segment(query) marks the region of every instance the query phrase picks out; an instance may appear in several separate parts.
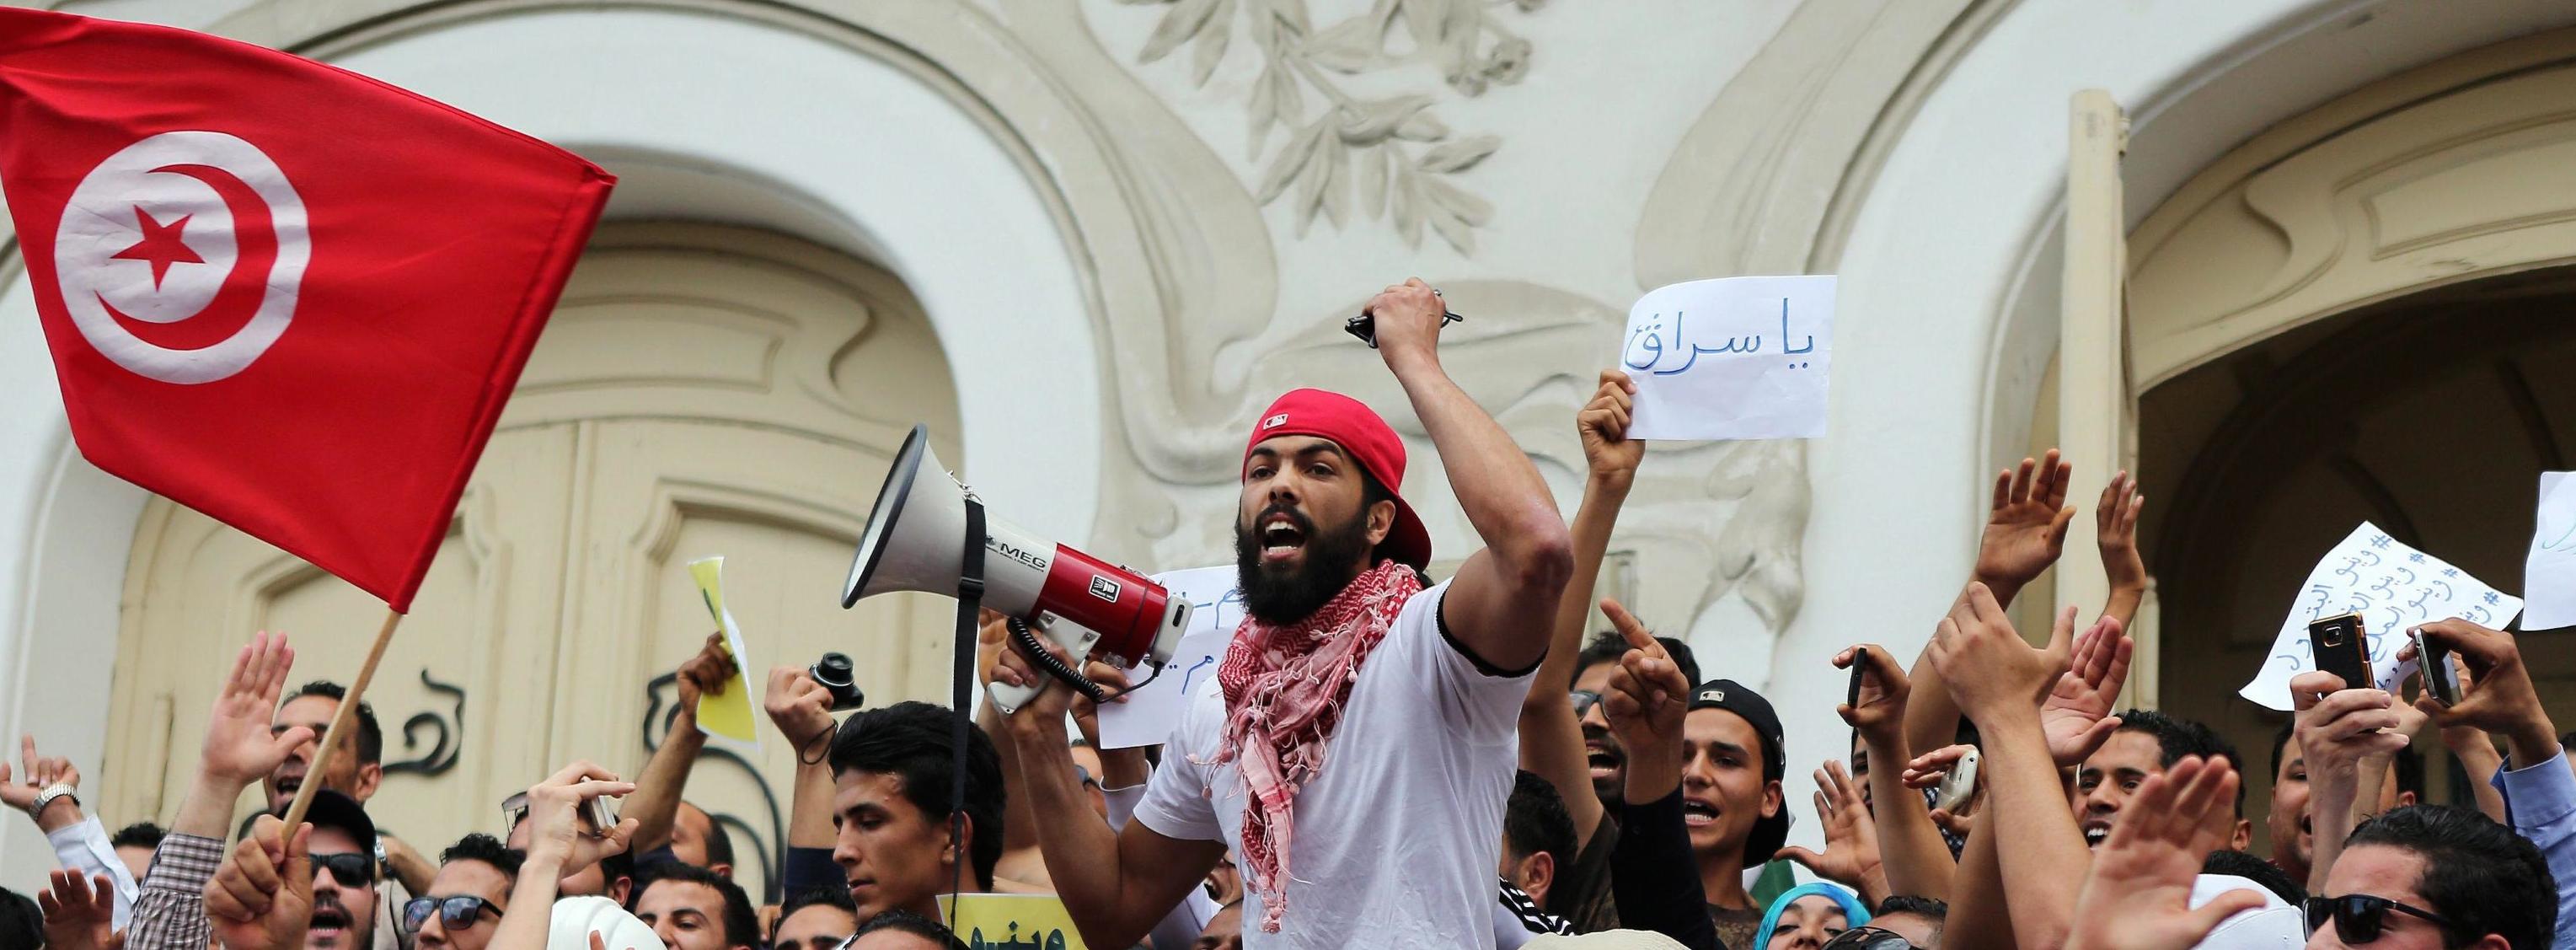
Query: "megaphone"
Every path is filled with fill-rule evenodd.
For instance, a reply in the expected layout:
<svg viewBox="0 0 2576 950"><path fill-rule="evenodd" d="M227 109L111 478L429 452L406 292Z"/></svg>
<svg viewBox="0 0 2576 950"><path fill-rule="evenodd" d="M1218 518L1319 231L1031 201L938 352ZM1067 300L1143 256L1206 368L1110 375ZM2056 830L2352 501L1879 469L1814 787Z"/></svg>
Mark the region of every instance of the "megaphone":
<svg viewBox="0 0 2576 950"><path fill-rule="evenodd" d="M983 607L1029 622L1076 655L1105 660L1121 668L1168 663L1188 625L1192 605L1147 578L996 518L985 518ZM966 504L971 494L931 452L925 425L916 425L905 440L877 497L841 597L845 610L864 598L901 590L957 596L967 535ZM1005 712L1015 712L1043 687L1016 687L992 684L992 701Z"/></svg>

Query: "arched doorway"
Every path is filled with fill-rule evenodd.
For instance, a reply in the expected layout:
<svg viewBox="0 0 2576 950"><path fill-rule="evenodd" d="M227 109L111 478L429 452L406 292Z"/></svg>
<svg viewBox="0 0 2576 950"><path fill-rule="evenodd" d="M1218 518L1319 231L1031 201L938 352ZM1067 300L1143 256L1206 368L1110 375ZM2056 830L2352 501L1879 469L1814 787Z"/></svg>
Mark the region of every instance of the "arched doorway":
<svg viewBox="0 0 2576 950"><path fill-rule="evenodd" d="M912 294L890 274L836 252L758 231L669 224L610 226L587 249L473 478L448 539L369 696L387 734L379 814L401 817L388 829L430 852L468 831L495 830L500 799L576 756L633 774L659 739L674 696L666 676L712 628L684 568L695 557L725 555L728 604L749 625L754 683L770 664L807 664L828 648L859 657L861 684L876 701L945 696L950 609L926 595L877 598L844 612L833 596L890 458L913 421L929 422L943 458L957 458L957 408L947 360ZM151 500L134 538L108 744L117 814L167 815L191 780L195 745L186 728L212 699L213 679L247 629L287 630L299 649L295 679L346 679L358 666L380 604L307 564L183 507ZM780 845L789 791L763 778L793 774L793 751L772 740L760 752L715 750L702 760L687 794L732 828L740 880L758 895L773 877L760 858Z"/></svg>
<svg viewBox="0 0 2576 950"><path fill-rule="evenodd" d="M2576 90L2576 34L2560 31L2478 49L2380 81L2274 127L2197 173L2132 231L2130 357L2138 400L2138 472L2156 502L2141 530L2159 580L2160 616L2150 644L2162 663L2159 701L2167 709L2217 725L2249 758L2249 800L2267 796L2270 737L2282 718L2236 698L2314 560L2364 518L2508 591L2519 591L2538 471L2563 467L2576 435L2575 327L2576 197L2576 120L2562 106ZM2549 633L2525 638L2546 699L2576 699L2576 664L2550 659ZM2449 800L2436 738L2417 745L2432 755L2432 798Z"/></svg>

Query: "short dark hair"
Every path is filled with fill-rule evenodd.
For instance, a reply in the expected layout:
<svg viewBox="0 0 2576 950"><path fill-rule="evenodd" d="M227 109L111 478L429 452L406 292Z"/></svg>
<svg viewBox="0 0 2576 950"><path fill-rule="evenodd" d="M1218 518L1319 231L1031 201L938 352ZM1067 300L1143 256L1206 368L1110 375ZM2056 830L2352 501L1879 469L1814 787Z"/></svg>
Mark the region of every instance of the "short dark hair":
<svg viewBox="0 0 2576 950"><path fill-rule="evenodd" d="M907 910L891 909L879 913L861 924L853 936L862 936L880 930L887 930L920 936L942 944L954 950L968 950L967 945L948 928L936 921Z"/></svg>
<svg viewBox="0 0 2576 950"><path fill-rule="evenodd" d="M692 802L682 802L707 817L709 829L706 844L706 858L710 865L733 865L735 858L734 847L729 834L723 823L715 814Z"/></svg>
<svg viewBox="0 0 2576 950"><path fill-rule="evenodd" d="M469 833L441 853L439 858L441 866L461 860L472 860L487 864L515 883L520 868L525 858L524 852L509 848L499 839L485 833Z"/></svg>
<svg viewBox="0 0 2576 950"><path fill-rule="evenodd" d="M1527 770L1519 770L1508 800L1504 826L1506 849L1515 860L1539 853L1549 853L1559 874L1570 873L1577 846L1577 838L1572 818L1559 792L1552 783Z"/></svg>
<svg viewBox="0 0 2576 950"><path fill-rule="evenodd" d="M929 821L945 821L954 777L953 719L948 708L912 701L859 712L842 723L832 743L829 759L835 777L851 771L898 776L903 794ZM991 741L980 728L969 722L964 812L972 825L967 849L978 886L992 888L993 870L1002 852L1005 793L999 759Z"/></svg>
<svg viewBox="0 0 2576 950"><path fill-rule="evenodd" d="M628 851L622 851L602 858L599 863L603 875L602 888L613 887L618 880L627 880L632 884L637 875L637 865L634 855ZM630 899L633 892L630 888Z"/></svg>
<svg viewBox="0 0 2576 950"><path fill-rule="evenodd" d="M2301 906L2307 896L2305 889L2284 870L2269 861L2245 852L2228 849L2211 852L2205 860L2202 873L2243 877L2273 893L2292 906Z"/></svg>
<svg viewBox="0 0 2576 950"><path fill-rule="evenodd" d="M165 829L149 821L130 824L118 830L111 839L111 848L138 847L156 849L166 835Z"/></svg>
<svg viewBox="0 0 2576 950"><path fill-rule="evenodd" d="M2117 731L2145 732L2157 740L2160 748L2160 766L2168 768L2185 756L2196 756L2212 761L2223 759L2241 773L2246 765L2236 747L2213 729L2202 723L2155 710L2133 708L2119 713L2121 723ZM2243 817L2245 783L2239 781L2234 804L2236 816Z"/></svg>
<svg viewBox="0 0 2576 950"><path fill-rule="evenodd" d="M0 886L0 946L21 947L41 947L45 943L42 926L43 916L35 900Z"/></svg>
<svg viewBox="0 0 2576 950"><path fill-rule="evenodd" d="M2280 774L2287 742L2295 732L2295 719L2281 723L2271 739L2270 774L2276 777Z"/></svg>
<svg viewBox="0 0 2576 950"><path fill-rule="evenodd" d="M1579 654L1572 672L1572 677L1578 680L1584 671L1597 664L1618 662L1629 648L1624 636L1615 630L1598 632ZM1657 636L1656 640L1680 669L1686 681L1695 684L1700 682L1700 669L1688 644L1675 637Z"/></svg>
<svg viewBox="0 0 2576 950"><path fill-rule="evenodd" d="M2430 902L2432 911L2454 922L2459 932L2446 936L2446 946L2456 946L2489 934L2502 935L2514 950L2539 950L2549 946L2557 925L2557 885L2543 856L2531 842L2478 812L2438 805L2417 805L2397 808L2361 824L2346 841L2344 855L2363 845L2379 845L2411 851L2422 858L2425 871L2413 890Z"/></svg>
<svg viewBox="0 0 2576 950"><path fill-rule="evenodd" d="M658 862L646 868L634 887L632 904L640 908L644 894L655 884L672 881L700 884L716 890L723 902L722 923L726 943L735 946L759 946L760 938L755 912L744 890L732 881L708 869L676 862Z"/></svg>
<svg viewBox="0 0 2576 950"><path fill-rule="evenodd" d="M819 885L801 889L787 897L778 914L768 937L771 943L776 943L779 930L789 918L807 907L821 905L833 907L849 913L855 918L857 911L856 903L845 888L831 885Z"/></svg>
<svg viewBox="0 0 2576 950"><path fill-rule="evenodd" d="M357 705L358 742L357 749L360 765L381 765L383 734L371 705L362 699ZM327 698L337 702L345 701L346 691L340 684L325 680L315 680L305 684L281 700L281 706L296 699L311 697ZM319 742L323 736L316 735L314 741Z"/></svg>
<svg viewBox="0 0 2576 950"><path fill-rule="evenodd" d="M1945 900L1915 895L1896 894L1885 898L1872 913L1873 917L1902 913L1911 913L1929 918L1934 924L1932 935L1937 942L1945 928L1948 906Z"/></svg>

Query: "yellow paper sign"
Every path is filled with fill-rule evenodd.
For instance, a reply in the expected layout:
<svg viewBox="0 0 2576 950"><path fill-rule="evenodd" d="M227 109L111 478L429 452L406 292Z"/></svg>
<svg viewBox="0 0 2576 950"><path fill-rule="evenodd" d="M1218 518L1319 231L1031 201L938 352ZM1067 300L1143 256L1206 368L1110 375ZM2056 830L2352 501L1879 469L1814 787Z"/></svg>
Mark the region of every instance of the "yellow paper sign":
<svg viewBox="0 0 2576 950"><path fill-rule="evenodd" d="M714 693L701 695L696 713L698 726L710 735L758 747L759 741L752 691L748 681L750 666L738 626L724 603L720 575L723 557L715 556L691 561L688 567L712 616L724 635L725 646L735 662L736 672Z"/></svg>
<svg viewBox="0 0 2576 950"><path fill-rule="evenodd" d="M972 950L1084 950L1084 943L1059 898L1050 894L964 894L939 896L939 904L952 932Z"/></svg>

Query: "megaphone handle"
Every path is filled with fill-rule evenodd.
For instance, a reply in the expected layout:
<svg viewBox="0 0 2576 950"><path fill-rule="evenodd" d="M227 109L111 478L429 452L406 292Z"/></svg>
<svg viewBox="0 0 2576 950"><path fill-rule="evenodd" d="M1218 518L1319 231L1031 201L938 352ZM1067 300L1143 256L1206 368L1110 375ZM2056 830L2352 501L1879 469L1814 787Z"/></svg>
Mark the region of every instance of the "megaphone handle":
<svg viewBox="0 0 2576 950"><path fill-rule="evenodd" d="M1047 650L1027 623L1016 617L1007 622L1010 645L1053 679L1065 683L1096 703L1103 702L1107 695L1102 688ZM994 702L1006 713L1014 713L1048 684L1043 680L1034 687L1012 687L1001 684L994 684ZM1059 641L1069 648L1083 647L1082 636L1068 626L1065 635L1074 642ZM1050 630L1050 638L1056 633Z"/></svg>

